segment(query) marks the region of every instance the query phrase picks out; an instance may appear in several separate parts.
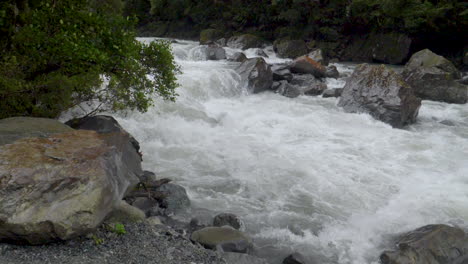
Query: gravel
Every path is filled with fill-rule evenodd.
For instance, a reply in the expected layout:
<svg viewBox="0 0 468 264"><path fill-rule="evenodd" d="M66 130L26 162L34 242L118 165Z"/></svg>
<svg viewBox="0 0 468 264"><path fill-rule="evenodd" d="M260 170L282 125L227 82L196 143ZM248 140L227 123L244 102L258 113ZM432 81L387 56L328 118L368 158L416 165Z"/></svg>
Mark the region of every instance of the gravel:
<svg viewBox="0 0 468 264"><path fill-rule="evenodd" d="M0 263L17 264L54 264L58 263L63 264L117 263L140 264L150 263L167 264L222 264L226 263L218 253L204 248L198 244L194 244L184 235L167 226L160 225L152 226L145 223L125 225L126 234L119 235L104 228L97 230L94 234L68 241L40 246L13 245L0 243ZM100 245L96 243L95 238L104 239Z"/></svg>

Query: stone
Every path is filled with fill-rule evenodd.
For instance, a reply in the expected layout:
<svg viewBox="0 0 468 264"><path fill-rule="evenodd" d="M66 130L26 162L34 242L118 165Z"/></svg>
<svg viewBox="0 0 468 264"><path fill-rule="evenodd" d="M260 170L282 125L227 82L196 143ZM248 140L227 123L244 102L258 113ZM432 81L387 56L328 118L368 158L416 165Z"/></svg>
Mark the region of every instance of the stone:
<svg viewBox="0 0 468 264"><path fill-rule="evenodd" d="M266 58L269 58L269 56L265 53L263 49L256 49L255 51L255 55Z"/></svg>
<svg viewBox="0 0 468 264"><path fill-rule="evenodd" d="M454 64L447 59L434 53L428 49L425 49L413 54L410 59L404 67L408 69L429 68L437 68L447 73L452 74L453 78L457 79L461 78L461 75L457 68L454 65Z"/></svg>
<svg viewBox="0 0 468 264"><path fill-rule="evenodd" d="M327 88L327 85L310 74L306 74L302 75L294 75L292 80L290 82L291 85L298 86L301 92L301 94L310 95L319 95L323 93Z"/></svg>
<svg viewBox="0 0 468 264"><path fill-rule="evenodd" d="M243 82L247 83L248 88L254 93L262 92L271 89L273 82L273 74L270 67L263 58L251 58L253 59L248 59L236 68L236 70L239 74Z"/></svg>
<svg viewBox="0 0 468 264"><path fill-rule="evenodd" d="M224 260L225 258L226 264L268 264L268 262L264 259L253 256L246 254L231 252L224 252L223 251L222 256Z"/></svg>
<svg viewBox="0 0 468 264"><path fill-rule="evenodd" d="M230 252L247 253L251 249L252 245L250 238L240 231L232 228L233 227L228 227L207 227L196 231L192 233L191 238L192 241L197 242L209 249L221 249L226 252Z"/></svg>
<svg viewBox="0 0 468 264"><path fill-rule="evenodd" d="M400 75L383 65L378 66L374 66L366 64L361 64L356 67L352 75L347 81L339 101L338 106L342 107L347 112L356 113L363 112L368 113L376 119L392 125L393 127L400 128L404 126L415 122L421 104L421 100L415 96L411 87L402 79Z"/></svg>
<svg viewBox="0 0 468 264"><path fill-rule="evenodd" d="M160 218L156 216L152 216L148 218L147 217L146 221L149 225L154 226L163 225L163 224L160 219Z"/></svg>
<svg viewBox="0 0 468 264"><path fill-rule="evenodd" d="M318 78L321 78L326 76L326 69L324 66L317 62L307 56L303 56L294 60L290 67L290 69L292 73L306 74L311 74Z"/></svg>
<svg viewBox="0 0 468 264"><path fill-rule="evenodd" d="M392 33L372 33L366 36L356 36L352 39L350 44L344 50L344 54L340 57L344 61L369 62L377 62L389 64L403 64L410 55L410 50L412 42L411 38L404 34L394 32Z"/></svg>
<svg viewBox="0 0 468 264"><path fill-rule="evenodd" d="M216 215L213 220L213 226L221 227L224 226L230 226L238 230L241 230L245 229L244 223L243 222L239 217L234 214L230 213L222 213L217 215Z"/></svg>
<svg viewBox="0 0 468 264"><path fill-rule="evenodd" d="M261 48L264 46L265 42L260 38L254 35L248 34L241 34L243 35L234 36L228 39L227 44L228 47L236 49L240 49L245 50L251 48Z"/></svg>
<svg viewBox="0 0 468 264"><path fill-rule="evenodd" d="M0 241L10 241L33 244L41 244L59 240L66 240L86 234L101 224L105 218L122 199L128 188L135 185L141 172L141 160L127 157L136 155L135 150L129 142L128 135L120 132L99 134L94 131L79 130L59 134L55 134L45 138L25 138L18 140L11 144L0 146Z"/></svg>
<svg viewBox="0 0 468 264"><path fill-rule="evenodd" d="M157 178L155 173L150 171L146 171L146 169L139 177L140 182L147 183L157 181Z"/></svg>
<svg viewBox="0 0 468 264"><path fill-rule="evenodd" d="M213 44L215 41L223 37L224 33L223 31L215 29L205 29L200 32L200 39L199 37L200 45L202 45Z"/></svg>
<svg viewBox="0 0 468 264"><path fill-rule="evenodd" d="M146 216L144 212L138 208L128 204L128 203L122 200L114 206L114 208L111 213L107 216L106 221L106 222L111 223L134 223L143 222L146 218Z"/></svg>
<svg viewBox="0 0 468 264"><path fill-rule="evenodd" d="M73 129L66 125L56 120L44 118L20 117L10 117L12 118L0 119L0 146L3 145L12 143L17 140L22 138L35 137L47 137L54 134L68 132L73 131Z"/></svg>
<svg viewBox="0 0 468 264"><path fill-rule="evenodd" d="M331 65L330 65L326 67L326 71L325 76L328 78L333 78L338 79L340 75L336 67L337 66Z"/></svg>
<svg viewBox="0 0 468 264"><path fill-rule="evenodd" d="M306 264L306 261L305 263L303 255L297 252L295 252L287 257L283 260L282 264Z"/></svg>
<svg viewBox="0 0 468 264"><path fill-rule="evenodd" d="M131 200L127 198L132 206L133 206L143 211L146 215L150 215L150 211L155 207L159 207L159 203L155 200L147 197L138 197L136 198Z"/></svg>
<svg viewBox="0 0 468 264"><path fill-rule="evenodd" d="M344 88L331 88L333 89L328 89L323 92L322 97L326 98L335 97L340 97L342 93L343 89Z"/></svg>
<svg viewBox="0 0 468 264"><path fill-rule="evenodd" d="M120 125L114 117L105 115L98 115L92 116L82 118L72 119L64 123L74 129L85 130L90 130L95 131L101 134L112 133L121 133L126 135L129 137L129 141L133 146L139 155L140 147L139 142L130 134L124 129Z"/></svg>
<svg viewBox="0 0 468 264"><path fill-rule="evenodd" d="M304 55L307 54L308 50L305 41L301 40L297 40L279 39L280 40L276 40L273 44L274 51L276 52L278 57L283 58L291 58L293 59Z"/></svg>
<svg viewBox="0 0 468 264"><path fill-rule="evenodd" d="M273 79L274 81L278 81L285 80L289 82L290 81L293 79L293 76L291 72L288 67L290 67L288 65L280 64L276 64L271 67L273 75Z"/></svg>
<svg viewBox="0 0 468 264"><path fill-rule="evenodd" d="M410 232L400 237L396 244L398 249L391 251L386 251L381 254L380 258L381 264L460 264L467 263L468 259L468 235L462 229L445 225L428 225Z"/></svg>
<svg viewBox="0 0 468 264"><path fill-rule="evenodd" d="M303 94L303 92L299 86L290 84L285 81L281 81L279 86L276 90L276 94L277 93L289 98L295 98Z"/></svg>
<svg viewBox="0 0 468 264"><path fill-rule="evenodd" d="M226 51L221 47L214 44L210 44L212 45L203 45L198 47L194 52L194 56L199 60L221 60L226 59Z"/></svg>
<svg viewBox="0 0 468 264"><path fill-rule="evenodd" d="M176 213L182 210L189 208L191 203L186 191L184 187L171 183L167 183L157 188L157 191L163 194L164 198L163 196L161 203L161 207L165 208L165 212L167 215Z"/></svg>
<svg viewBox="0 0 468 264"><path fill-rule="evenodd" d="M406 65L402 73L402 75L405 81L412 86L417 96L423 99L452 103L465 104L468 100L468 86L456 80L461 77L461 75L457 68L449 61L443 57L436 54L427 49L426 49L414 54Z"/></svg>
<svg viewBox="0 0 468 264"><path fill-rule="evenodd" d="M320 63L325 66L328 65L328 61L326 60L323 52L322 49L318 48L310 52L307 56L315 61Z"/></svg>
<svg viewBox="0 0 468 264"><path fill-rule="evenodd" d="M230 61L241 62L241 63L247 60L247 58L245 54L241 52L235 52L235 53L227 59Z"/></svg>

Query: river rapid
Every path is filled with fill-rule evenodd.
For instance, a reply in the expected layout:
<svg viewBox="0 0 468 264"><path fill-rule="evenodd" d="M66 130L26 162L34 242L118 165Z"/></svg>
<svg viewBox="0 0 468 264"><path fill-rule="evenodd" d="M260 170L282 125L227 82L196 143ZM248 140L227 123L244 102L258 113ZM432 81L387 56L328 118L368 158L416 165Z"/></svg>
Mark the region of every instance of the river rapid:
<svg viewBox="0 0 468 264"><path fill-rule="evenodd" d="M183 72L180 76L177 103L155 100L156 105L146 113L129 113L115 117L141 144L145 169L157 172L157 176L170 178L187 189L193 208L184 218L197 217L206 220L220 212L233 212L244 220L247 232L256 244L256 254L266 258L272 263L280 263L285 256L293 251L299 251L309 259L325 264L349 264L378 263L378 256L385 249L391 248L394 235L428 224L443 223L468 228L468 104L462 105L423 101L417 123L404 129L395 129L364 114L348 114L336 106L339 99L305 96L292 99L273 93L250 94L234 70L238 63L224 61L200 61L198 42L180 41L172 45L175 57ZM340 72L349 75L353 69L352 64L335 64ZM344 86L345 80L327 79L328 88ZM269 63L285 62L275 57L270 47L267 51ZM254 50L246 50L247 57L253 57ZM451 125L440 124L444 120L449 120ZM227 49L228 55L236 51Z"/></svg>

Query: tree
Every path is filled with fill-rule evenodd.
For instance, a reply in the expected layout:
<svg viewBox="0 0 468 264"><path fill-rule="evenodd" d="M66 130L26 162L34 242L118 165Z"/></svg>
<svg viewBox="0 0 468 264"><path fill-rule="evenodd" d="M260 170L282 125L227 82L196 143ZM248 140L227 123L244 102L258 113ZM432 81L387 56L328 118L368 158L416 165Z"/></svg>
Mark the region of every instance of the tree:
<svg viewBox="0 0 468 264"><path fill-rule="evenodd" d="M179 70L170 51L169 42L160 41L145 45L135 39L134 27L135 21L130 18L125 18L119 15L123 7L115 0L100 1L92 0L48 0L44 1L32 0L9 0L0 4L0 33L4 36L0 40L0 50L2 54L0 61L0 118L19 115L49 117L55 117L63 111L86 101L98 100L101 104L99 110L131 110L146 111L153 103L152 96L157 95L169 100L175 100L176 76Z"/></svg>

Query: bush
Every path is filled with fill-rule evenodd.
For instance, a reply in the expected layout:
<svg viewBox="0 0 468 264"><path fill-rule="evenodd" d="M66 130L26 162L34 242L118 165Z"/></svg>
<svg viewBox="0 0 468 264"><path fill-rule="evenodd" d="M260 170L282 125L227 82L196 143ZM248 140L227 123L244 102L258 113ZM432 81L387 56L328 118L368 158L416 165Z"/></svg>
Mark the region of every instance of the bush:
<svg viewBox="0 0 468 264"><path fill-rule="evenodd" d="M135 40L134 20L122 17L117 13L123 8L118 5L109 6L86 0L43 1L36 5L32 4L39 1L22 1L27 4L22 7L16 5L16 1L10 0L0 5L0 31L8 37L0 39L0 48L3 55L0 62L0 118L12 116L30 116L55 117L65 110L86 101L99 100L101 104L98 110L113 110L134 109L145 112L152 103L152 96L155 94L170 100L175 100L176 76L178 69L171 54L169 43L161 41L145 45ZM116 0L109 1L116 4Z"/></svg>

